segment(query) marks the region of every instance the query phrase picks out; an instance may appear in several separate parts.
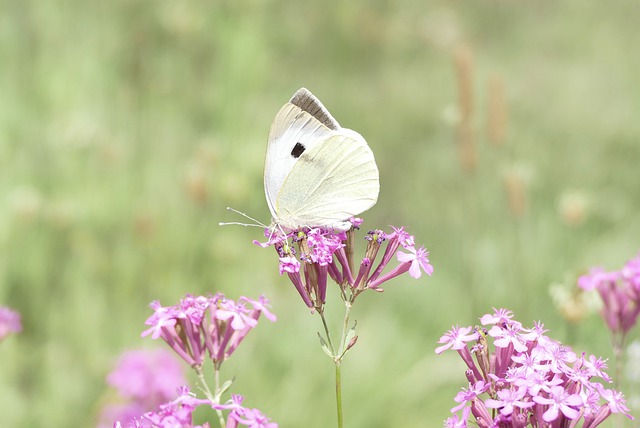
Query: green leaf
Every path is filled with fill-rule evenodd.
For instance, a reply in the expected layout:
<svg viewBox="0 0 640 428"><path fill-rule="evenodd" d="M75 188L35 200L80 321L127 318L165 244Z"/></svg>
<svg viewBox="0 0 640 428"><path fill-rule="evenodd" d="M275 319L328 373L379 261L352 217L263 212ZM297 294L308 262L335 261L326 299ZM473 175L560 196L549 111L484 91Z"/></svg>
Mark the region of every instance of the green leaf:
<svg viewBox="0 0 640 428"><path fill-rule="evenodd" d="M318 331L317 333L320 341L320 343L322 348L325 353L326 354L330 357L333 358L335 357L332 352L328 344Z"/></svg>

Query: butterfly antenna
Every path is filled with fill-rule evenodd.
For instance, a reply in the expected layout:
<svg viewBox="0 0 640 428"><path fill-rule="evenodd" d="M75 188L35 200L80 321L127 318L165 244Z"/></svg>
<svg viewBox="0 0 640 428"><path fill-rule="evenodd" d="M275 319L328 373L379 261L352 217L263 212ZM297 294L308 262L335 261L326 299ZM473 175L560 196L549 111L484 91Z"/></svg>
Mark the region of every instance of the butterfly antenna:
<svg viewBox="0 0 640 428"><path fill-rule="evenodd" d="M254 223L228 222L220 222L219 224L220 226L231 225L238 225L248 227L255 227L268 228L268 226L253 218L244 213L230 207L226 207L228 211L231 211L244 217L254 222Z"/></svg>

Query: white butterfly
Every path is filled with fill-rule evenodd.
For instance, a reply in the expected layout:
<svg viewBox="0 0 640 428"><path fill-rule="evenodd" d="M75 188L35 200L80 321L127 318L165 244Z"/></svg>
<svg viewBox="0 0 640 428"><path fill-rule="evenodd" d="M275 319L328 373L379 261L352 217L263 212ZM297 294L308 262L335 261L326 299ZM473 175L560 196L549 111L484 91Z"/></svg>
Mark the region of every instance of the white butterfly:
<svg viewBox="0 0 640 428"><path fill-rule="evenodd" d="M266 198L272 217L272 226L287 230L294 230L300 227L329 227L346 231L350 226L349 218L369 209L376 203L379 192L379 172L372 152L363 137L355 131L342 128L317 98L305 88L301 88L293 96L289 102L282 107L276 116L270 130L264 168L264 185Z"/></svg>

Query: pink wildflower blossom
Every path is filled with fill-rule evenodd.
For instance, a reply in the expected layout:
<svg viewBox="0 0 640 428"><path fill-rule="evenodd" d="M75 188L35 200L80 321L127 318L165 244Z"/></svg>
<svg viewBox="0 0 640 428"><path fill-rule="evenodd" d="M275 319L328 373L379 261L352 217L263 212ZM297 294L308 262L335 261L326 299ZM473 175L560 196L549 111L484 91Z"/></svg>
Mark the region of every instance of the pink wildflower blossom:
<svg viewBox="0 0 640 428"><path fill-rule="evenodd" d="M635 325L640 314L640 255L626 263L621 270L608 272L600 268L592 268L589 274L581 276L578 280L578 286L586 290L596 290L603 302L603 306L601 314L614 339L614 346L621 347L629 330Z"/></svg>
<svg viewBox="0 0 640 428"><path fill-rule="evenodd" d="M393 233L387 234L380 230L370 230L365 238L367 245L364 256L358 264L353 261L355 234L362 222L361 218L350 218L352 228L346 231L323 228L301 228L283 235L277 231L266 230L265 234L270 240L265 244L254 242L262 247L273 246L278 254L280 275L286 273L307 306L315 310L321 310L326 300L327 280L332 279L343 291L343 295L350 294L354 297L366 289L382 291L381 284L407 272L414 278L419 278L423 272L430 276L433 272L433 267L429 261L429 254L424 247L416 248L414 243L416 239L402 228L392 227ZM385 272L386 268L392 263L394 255L398 263ZM377 253L384 250L380 259ZM401 246L406 251L398 251ZM359 269L354 271L354 265Z"/></svg>
<svg viewBox="0 0 640 428"><path fill-rule="evenodd" d="M412 246L404 248L410 253L406 253L399 251L397 255L398 262L410 264L408 269L410 276L417 279L421 276L423 271L429 275L433 274L433 267L429 264L428 253L422 246L417 250Z"/></svg>
<svg viewBox="0 0 640 428"><path fill-rule="evenodd" d="M478 333L471 327L465 327L453 326L452 329L447 332L437 342L445 345L436 348L435 352L439 354L448 349L459 350L465 348L467 343L478 339ZM472 330L474 333L469 334Z"/></svg>
<svg viewBox="0 0 640 428"><path fill-rule="evenodd" d="M561 416L561 412L568 420L577 420L580 414L577 408L581 407L583 403L581 397L577 394L571 394L564 389L563 386L559 386L550 387L549 396L547 397L540 395L533 397L532 400L536 403L549 406L543 414L544 421L549 422L555 421Z"/></svg>
<svg viewBox="0 0 640 428"><path fill-rule="evenodd" d="M142 333L143 337L149 335L154 339L161 338L182 358L191 366L202 366L206 353L214 360L214 364L219 365L232 354L237 347L244 339L250 330L254 328L261 313L267 312L268 301L263 296L257 301L242 296L237 302L226 298L219 293L213 296L202 296L196 297L188 295L183 298L179 305L163 307L157 302L152 302L151 306L155 312L145 323L151 327ZM274 321L276 317L268 311L267 319Z"/></svg>
<svg viewBox="0 0 640 428"><path fill-rule="evenodd" d="M230 410L227 419L227 427L245 426L251 428L278 428L278 424L272 421L259 410L255 408L250 409L243 406L244 397L235 393L228 402L224 404L215 404L211 407L218 410Z"/></svg>
<svg viewBox="0 0 640 428"><path fill-rule="evenodd" d="M170 400L175 396L177 388L186 383L186 379L183 372L182 366L168 350L162 349L154 350L140 350L128 351L122 354L113 370L107 377L107 383L117 390L120 402L107 404L101 411L98 428L106 428L112 426L113 420L130 421L136 418L140 418L143 414L156 408L161 404Z"/></svg>
<svg viewBox="0 0 640 428"><path fill-rule="evenodd" d="M451 417L446 422L447 426L472 426L510 428L519 428L527 426L581 426L594 428L613 413L620 413L631 419L622 394L618 391L605 389L601 382L610 382L609 376L605 373L606 365L604 360L583 354L579 357L567 347L547 337L541 323L534 329L526 329L518 322L514 320L512 312L501 309L480 318L484 324L494 324L488 334L476 334L472 343L471 327L456 327L439 339L444 345L437 348L435 352L440 353L447 349L455 349L467 365L465 375L469 383L469 390L464 390L455 397L457 405L450 410L459 417ZM492 416L488 409L497 409L497 415ZM493 339L493 353L489 347L489 339ZM475 359L469 357L475 352Z"/></svg>
<svg viewBox="0 0 640 428"><path fill-rule="evenodd" d="M22 329L21 318L19 313L7 307L0 306L0 342L10 334L15 333L19 333Z"/></svg>

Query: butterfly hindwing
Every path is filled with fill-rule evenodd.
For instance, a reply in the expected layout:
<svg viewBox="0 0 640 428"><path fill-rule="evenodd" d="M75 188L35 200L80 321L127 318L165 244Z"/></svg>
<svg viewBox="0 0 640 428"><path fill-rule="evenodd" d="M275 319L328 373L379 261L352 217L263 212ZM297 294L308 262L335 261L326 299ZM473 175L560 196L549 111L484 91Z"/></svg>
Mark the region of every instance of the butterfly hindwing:
<svg viewBox="0 0 640 428"><path fill-rule="evenodd" d="M312 150L302 154L284 182L276 202L277 222L283 226L292 229L301 226L332 226L366 210L376 203L379 191L379 174L373 154L363 138L353 130L341 129L341 131L323 141Z"/></svg>

